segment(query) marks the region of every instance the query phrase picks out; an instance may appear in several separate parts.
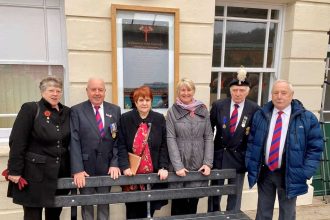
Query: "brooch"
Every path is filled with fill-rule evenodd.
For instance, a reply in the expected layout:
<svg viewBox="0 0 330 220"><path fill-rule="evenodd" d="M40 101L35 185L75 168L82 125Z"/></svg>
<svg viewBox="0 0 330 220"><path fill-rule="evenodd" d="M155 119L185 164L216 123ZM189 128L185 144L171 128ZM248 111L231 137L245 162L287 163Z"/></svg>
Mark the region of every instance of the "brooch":
<svg viewBox="0 0 330 220"><path fill-rule="evenodd" d="M110 118L112 118L112 115L107 113L105 115Z"/></svg>
<svg viewBox="0 0 330 220"><path fill-rule="evenodd" d="M49 123L49 121L51 113L50 111L46 110L44 113L44 114L46 117L47 121L45 122Z"/></svg>

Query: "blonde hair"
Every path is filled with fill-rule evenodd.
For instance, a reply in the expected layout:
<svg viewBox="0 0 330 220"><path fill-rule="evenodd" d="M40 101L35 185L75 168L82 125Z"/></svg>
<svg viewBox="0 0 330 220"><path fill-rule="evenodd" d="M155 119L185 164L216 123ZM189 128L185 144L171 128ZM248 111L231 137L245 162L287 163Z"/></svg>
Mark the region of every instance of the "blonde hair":
<svg viewBox="0 0 330 220"><path fill-rule="evenodd" d="M194 91L195 93L195 83L191 80L187 78L183 78L178 82L177 87L177 93L179 93L179 90L183 87L185 86L186 87Z"/></svg>

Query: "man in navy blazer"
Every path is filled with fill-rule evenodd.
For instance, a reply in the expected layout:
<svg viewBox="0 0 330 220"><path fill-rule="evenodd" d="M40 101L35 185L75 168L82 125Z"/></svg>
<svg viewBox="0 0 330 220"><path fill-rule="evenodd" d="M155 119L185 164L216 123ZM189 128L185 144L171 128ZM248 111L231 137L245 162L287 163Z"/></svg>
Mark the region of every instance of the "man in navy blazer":
<svg viewBox="0 0 330 220"><path fill-rule="evenodd" d="M117 148L117 126L121 113L119 107L110 103L104 101L106 89L103 79L90 78L88 82L86 90L87 94L89 100L76 105L71 108L71 142L70 146L71 164L71 172L74 178L74 182L80 190L80 194L107 193L110 191L110 187L88 188L84 188L85 184L85 177L92 176L96 176L109 175L115 179L120 175L120 171L118 167ZM97 205L97 220L109 220L109 205ZM85 220L94 220L94 211L93 206L82 206L82 218Z"/></svg>
<svg viewBox="0 0 330 220"><path fill-rule="evenodd" d="M210 117L212 128L216 127L216 133L214 141L214 154L213 169L236 169L237 173L236 181L229 180L229 184L232 183L237 184L241 192L243 188L244 178L246 170L245 165L245 153L247 145L247 140L253 115L259 107L256 103L246 99L246 98L249 93L249 83L246 78L246 72L243 68L238 71L237 79L235 78L229 83L231 97L224 99L215 101L212 105ZM241 198L236 195L228 195L226 210L228 211L240 208ZM220 210L220 203L221 197L216 196L212 197L209 197L208 206L208 211L211 212ZM224 180L212 181L212 185L224 185ZM232 122L231 118L235 115L236 119ZM235 110L235 104L237 109ZM237 122L234 125L233 122Z"/></svg>

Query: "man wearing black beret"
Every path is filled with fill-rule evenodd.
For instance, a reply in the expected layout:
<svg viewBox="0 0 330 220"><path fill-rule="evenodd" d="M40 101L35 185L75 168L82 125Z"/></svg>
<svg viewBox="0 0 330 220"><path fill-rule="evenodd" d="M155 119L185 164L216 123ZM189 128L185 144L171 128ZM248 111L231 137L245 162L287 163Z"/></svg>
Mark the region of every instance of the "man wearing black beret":
<svg viewBox="0 0 330 220"><path fill-rule="evenodd" d="M241 192L242 191L246 169L245 166L245 153L247 145L247 140L253 115L259 107L256 103L246 99L250 89L249 84L246 78L246 72L242 67L238 72L237 77L232 80L229 85L231 97L224 99L215 101L212 105L210 116L211 123L213 131L216 126L216 133L214 141L214 154L213 169L236 169L237 173L237 179L229 181L229 185L233 181L235 181ZM241 198L236 195L228 195L226 210L228 211L240 208ZM220 211L220 206L221 196L214 196L208 198L208 212L216 211ZM223 185L225 180L216 180L211 183L213 185Z"/></svg>

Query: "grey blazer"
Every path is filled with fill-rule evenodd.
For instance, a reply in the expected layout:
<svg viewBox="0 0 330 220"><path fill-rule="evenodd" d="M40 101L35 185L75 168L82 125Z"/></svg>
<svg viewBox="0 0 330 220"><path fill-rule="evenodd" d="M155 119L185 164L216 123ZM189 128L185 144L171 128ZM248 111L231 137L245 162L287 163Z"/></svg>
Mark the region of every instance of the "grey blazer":
<svg viewBox="0 0 330 220"><path fill-rule="evenodd" d="M104 116L105 124L104 122L105 136L102 138L98 129L93 108L89 100L72 107L70 123L71 129L70 155L71 161L71 173L74 174L79 172L86 171L90 176L106 175L110 166L114 166L118 167L117 148L117 128L121 113L120 108L113 104L107 102L103 102L104 110Z"/></svg>

